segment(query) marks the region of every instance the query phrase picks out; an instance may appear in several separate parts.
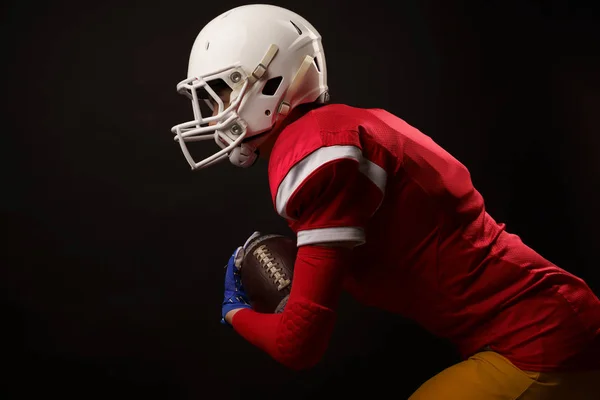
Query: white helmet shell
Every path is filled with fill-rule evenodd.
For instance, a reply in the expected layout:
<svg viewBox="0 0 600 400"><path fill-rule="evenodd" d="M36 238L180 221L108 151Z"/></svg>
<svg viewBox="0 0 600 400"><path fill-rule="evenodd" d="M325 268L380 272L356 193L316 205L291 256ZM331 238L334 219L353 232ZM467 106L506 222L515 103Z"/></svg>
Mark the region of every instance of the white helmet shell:
<svg viewBox="0 0 600 400"><path fill-rule="evenodd" d="M172 127L172 131L192 169L203 168L228 157L237 166L248 166L254 163L256 146L267 134L248 143L243 142L257 135L267 132L284 119L292 109L301 104L315 102L326 102L328 98L326 65L320 34L306 19L291 11L277 6L257 4L238 7L223 13L208 23L197 36L191 51L188 68L188 77L177 85L177 90L191 99L195 119ZM188 150L186 142L214 139L222 150L199 162L195 161ZM212 98L206 104L217 104L212 116L201 114L199 89ZM225 83L231 90L229 105L224 104L212 87L216 82Z"/></svg>

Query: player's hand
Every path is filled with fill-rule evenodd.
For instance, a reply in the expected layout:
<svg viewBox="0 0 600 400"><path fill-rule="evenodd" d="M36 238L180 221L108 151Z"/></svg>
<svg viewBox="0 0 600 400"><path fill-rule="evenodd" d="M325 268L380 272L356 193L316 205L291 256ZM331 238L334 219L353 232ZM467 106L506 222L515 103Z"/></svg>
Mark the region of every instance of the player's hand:
<svg viewBox="0 0 600 400"><path fill-rule="evenodd" d="M260 232L255 232L246 242L244 246L238 247L230 258L226 267L224 294L224 299L222 305L222 315L221 324L227 324L225 317L228 312L236 309L247 308L251 308L249 301L241 282L241 276L240 272L242 267L242 263L247 245L251 242L251 240L260 235Z"/></svg>

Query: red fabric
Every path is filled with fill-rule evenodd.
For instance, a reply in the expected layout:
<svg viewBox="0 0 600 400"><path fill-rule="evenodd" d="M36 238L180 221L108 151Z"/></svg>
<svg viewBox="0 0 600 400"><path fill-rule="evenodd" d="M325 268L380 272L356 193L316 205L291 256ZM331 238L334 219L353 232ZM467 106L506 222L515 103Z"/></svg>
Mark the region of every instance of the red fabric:
<svg viewBox="0 0 600 400"><path fill-rule="evenodd" d="M349 250L341 248L331 248L312 246L304 246L299 249L295 266L291 294L284 312L280 314L263 314L247 309L240 310L234 315L232 322L234 329L244 338L267 353L276 360L290 368L298 370L308 368L316 364L322 357L328 345L335 321L335 311L342 286L343 267L348 264Z"/></svg>
<svg viewBox="0 0 600 400"><path fill-rule="evenodd" d="M296 232L304 230L337 227L357 227L364 228L368 221L379 205L383 196L380 190L363 174L359 170L359 165L357 161L352 159L339 159L324 164L299 186L289 201L287 208L288 215L293 218L290 227Z"/></svg>
<svg viewBox="0 0 600 400"><path fill-rule="evenodd" d="M344 287L358 300L365 304L398 313L414 320L431 332L451 340L466 357L486 346L491 346L524 370L555 371L581 368L585 365L597 365L599 358L593 358L600 334L600 302L583 281L547 260L523 243L518 236L509 233L486 212L483 198L473 185L467 168L428 137L399 118L383 110L368 110L333 104L312 111L289 126L281 133L272 151L269 166L269 178L274 204L279 211L284 208L290 225L299 237L315 227L359 225L364 232L366 243L354 249L344 276ZM284 205L281 201L285 181L319 150L336 146L352 146L360 150L361 158L359 171L363 172L366 160L388 173L382 201L374 214L372 195L361 193L368 181L356 178L334 188L339 176L348 176L352 163L346 160L330 167L324 164L307 176L298 175L299 187Z"/></svg>

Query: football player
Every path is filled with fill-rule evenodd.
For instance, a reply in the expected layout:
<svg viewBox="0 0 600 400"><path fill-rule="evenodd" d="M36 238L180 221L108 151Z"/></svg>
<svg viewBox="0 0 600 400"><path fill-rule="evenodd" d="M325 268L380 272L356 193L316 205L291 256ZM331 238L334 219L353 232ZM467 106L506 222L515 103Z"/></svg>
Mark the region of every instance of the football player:
<svg viewBox="0 0 600 400"><path fill-rule="evenodd" d="M320 34L305 18L284 8L267 5L247 5L222 13L206 25L197 36L190 55L187 78L177 85L177 90L190 98L195 118L171 129L192 169L197 170L227 159L239 167L250 167L260 154L269 160L268 175L274 206L296 235L298 250L290 298L282 314L262 314L251 310L237 274L244 247L238 248L227 266L222 316L239 334L283 364L294 369L309 368L318 362L328 346L341 290L345 290L362 303L410 318L431 332L454 343L465 359L424 383L410 399L596 399L600 397L600 302L585 282L540 256L486 212L481 194L474 188L467 168L427 136L398 117L382 109L367 109L328 103L327 69ZM214 140L220 148L216 153L199 161L190 152L191 141Z"/></svg>

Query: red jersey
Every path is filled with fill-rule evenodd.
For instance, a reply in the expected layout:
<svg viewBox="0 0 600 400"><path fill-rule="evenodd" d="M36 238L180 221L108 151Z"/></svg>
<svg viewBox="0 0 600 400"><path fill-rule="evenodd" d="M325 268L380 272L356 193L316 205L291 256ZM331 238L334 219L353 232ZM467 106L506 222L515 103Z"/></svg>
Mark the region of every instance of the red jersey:
<svg viewBox="0 0 600 400"><path fill-rule="evenodd" d="M341 105L329 105L315 109L288 126L279 136L270 156L269 177L274 206L279 214L287 219L292 230L297 234L298 246L332 242L349 242L355 245L351 266L345 271L344 288L360 302L411 318L430 331L453 342L466 357L488 346L503 355L524 370L547 371L573 368L592 363L600 367L600 357L594 358L587 349L600 338L600 302L584 281L559 268L535 252L486 213L483 198L473 186L468 169L427 136L397 117L381 109L362 109Z"/></svg>

